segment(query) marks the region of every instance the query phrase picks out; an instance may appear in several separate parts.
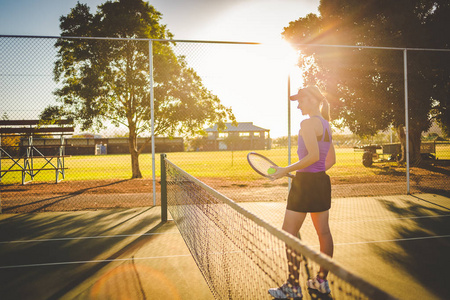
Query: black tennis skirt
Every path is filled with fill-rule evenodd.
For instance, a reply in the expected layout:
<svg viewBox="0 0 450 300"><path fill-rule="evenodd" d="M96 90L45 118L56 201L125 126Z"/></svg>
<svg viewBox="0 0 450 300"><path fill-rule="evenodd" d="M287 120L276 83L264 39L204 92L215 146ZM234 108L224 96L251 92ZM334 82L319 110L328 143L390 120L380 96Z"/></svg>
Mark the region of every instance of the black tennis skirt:
<svg viewBox="0 0 450 300"><path fill-rule="evenodd" d="M291 188L289 192L287 204L287 209L298 212L322 212L330 209L331 205L331 186L330 177L324 172L310 173L312 172L297 172L292 182Z"/></svg>

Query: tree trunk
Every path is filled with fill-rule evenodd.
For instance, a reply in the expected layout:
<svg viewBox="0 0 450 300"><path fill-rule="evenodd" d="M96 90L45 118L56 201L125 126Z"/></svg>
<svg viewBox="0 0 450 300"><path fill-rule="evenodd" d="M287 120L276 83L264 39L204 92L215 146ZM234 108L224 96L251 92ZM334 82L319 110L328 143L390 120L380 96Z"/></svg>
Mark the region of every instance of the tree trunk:
<svg viewBox="0 0 450 300"><path fill-rule="evenodd" d="M131 156L132 175L132 179L137 178L142 178L142 176L139 165L139 154L137 144L137 136L135 132L132 128L130 128L129 135L129 148Z"/></svg>
<svg viewBox="0 0 450 300"><path fill-rule="evenodd" d="M421 147L421 131L410 128L409 131L409 154L410 162L411 166L418 166L421 162L420 145ZM402 154L401 162L406 162L406 135L405 130L403 126L399 126L397 129L397 133L399 138L401 142Z"/></svg>

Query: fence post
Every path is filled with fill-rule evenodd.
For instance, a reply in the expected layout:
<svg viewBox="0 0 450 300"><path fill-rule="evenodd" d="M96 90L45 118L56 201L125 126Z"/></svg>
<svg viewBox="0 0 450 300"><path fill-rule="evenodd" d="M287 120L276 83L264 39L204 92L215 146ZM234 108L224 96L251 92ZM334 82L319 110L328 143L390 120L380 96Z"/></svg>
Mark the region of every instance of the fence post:
<svg viewBox="0 0 450 300"><path fill-rule="evenodd" d="M406 143L405 147L406 157L406 173L407 189L407 193L409 196L410 192L410 168L409 147L409 118L408 97L408 86L407 65L407 50L406 47L403 51L404 61L404 86L405 108L405 131L406 139L405 143Z"/></svg>
<svg viewBox="0 0 450 300"><path fill-rule="evenodd" d="M149 71L150 97L151 119L151 141L152 163L152 177L153 199L153 205L156 206L156 174L155 146L154 123L154 94L153 63L153 41L149 39Z"/></svg>
<svg viewBox="0 0 450 300"><path fill-rule="evenodd" d="M290 74L288 74L287 83L287 111L288 139L288 165L292 164L291 163L291 147L292 149L291 140L291 102L290 100L291 90L290 86L291 80ZM290 190L292 181L291 178L288 178L288 190Z"/></svg>
<svg viewBox="0 0 450 300"><path fill-rule="evenodd" d="M166 154L161 154L160 156L161 176L161 221L163 222L167 222L167 184L166 169L165 164Z"/></svg>

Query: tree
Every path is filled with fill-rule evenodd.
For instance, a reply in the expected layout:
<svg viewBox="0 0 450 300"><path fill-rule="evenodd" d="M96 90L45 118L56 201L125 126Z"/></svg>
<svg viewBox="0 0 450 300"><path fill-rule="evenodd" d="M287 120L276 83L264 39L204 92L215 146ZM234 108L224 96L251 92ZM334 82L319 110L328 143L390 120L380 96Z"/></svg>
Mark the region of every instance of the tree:
<svg viewBox="0 0 450 300"><path fill-rule="evenodd" d="M160 23L161 15L154 7L141 0L120 0L115 2L109 1L99 6L96 13L92 14L88 5L78 3L68 15L60 18L61 37L100 37L127 38L131 40L120 40L104 39L100 40L63 38L57 40L58 56L54 70L54 79L63 86L55 92L61 105L47 107L41 114L41 119L54 119L63 116L74 120L80 124L83 130L104 127L105 122L109 121L118 126L123 125L127 127L132 166L132 178L142 178L139 166L139 156L145 145L138 147L136 138L150 131L151 113L150 109L149 42L141 39L170 39L174 36ZM231 110L223 106L218 98L203 86L201 79L187 63L183 57L175 55L172 49L173 42L153 42L154 77L155 135L193 134L211 124L224 124L227 119L235 120ZM146 144L152 139L148 138Z"/></svg>
<svg viewBox="0 0 450 300"><path fill-rule="evenodd" d="M332 117L337 120L336 125L347 127L353 132L361 136L370 136L391 126L395 127L404 146L406 138L404 130L405 123L403 73L403 52L393 50L367 50L351 48L301 47L302 55L299 64L305 71L306 83L320 85L327 93L332 103ZM368 1L348 0L341 1L321 0L319 8L320 16L312 14L291 23L283 32L284 38L293 43L306 43L313 44L423 48L441 48L448 49L450 45L450 36L444 33L449 26L450 2L443 0L434 1L428 0L372 0ZM420 138L422 133L430 128L434 117L447 133L450 124L448 104L450 69L450 52L440 52L408 51L409 136L410 144L410 157L414 162L420 159Z"/></svg>

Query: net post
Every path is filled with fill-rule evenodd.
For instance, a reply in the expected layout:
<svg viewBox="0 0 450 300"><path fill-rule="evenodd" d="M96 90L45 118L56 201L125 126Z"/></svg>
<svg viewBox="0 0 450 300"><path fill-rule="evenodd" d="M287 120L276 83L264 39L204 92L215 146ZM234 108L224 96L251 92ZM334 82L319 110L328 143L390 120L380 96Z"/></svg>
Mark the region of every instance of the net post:
<svg viewBox="0 0 450 300"><path fill-rule="evenodd" d="M161 221L163 222L167 222L167 185L166 168L165 164L166 154L160 154L161 177Z"/></svg>

